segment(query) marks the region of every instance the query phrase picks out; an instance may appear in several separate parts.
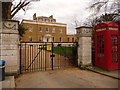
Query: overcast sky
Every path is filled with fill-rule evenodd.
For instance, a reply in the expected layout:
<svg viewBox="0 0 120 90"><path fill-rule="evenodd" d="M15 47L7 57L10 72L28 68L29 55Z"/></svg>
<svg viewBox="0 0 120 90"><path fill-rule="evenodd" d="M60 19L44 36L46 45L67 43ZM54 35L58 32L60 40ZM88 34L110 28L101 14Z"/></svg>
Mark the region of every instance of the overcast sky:
<svg viewBox="0 0 120 90"><path fill-rule="evenodd" d="M86 9L92 0L42 0L38 2L32 2L30 7L25 14L24 16L23 12L21 15L23 19L31 19L32 21L32 17L35 12L37 15L38 16L47 16L47 17L51 15L53 15L53 16L57 21L58 22L64 23L67 24L67 34L75 34L75 26L73 25L75 20L76 20L76 17L80 22L85 20L85 18L89 15L89 11Z"/></svg>

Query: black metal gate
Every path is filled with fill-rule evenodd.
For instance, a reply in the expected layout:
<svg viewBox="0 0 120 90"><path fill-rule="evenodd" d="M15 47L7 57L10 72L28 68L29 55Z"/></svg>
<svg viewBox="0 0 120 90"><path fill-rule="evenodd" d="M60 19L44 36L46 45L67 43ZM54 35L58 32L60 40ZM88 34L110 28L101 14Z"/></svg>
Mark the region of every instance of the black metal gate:
<svg viewBox="0 0 120 90"><path fill-rule="evenodd" d="M70 43L62 42L63 43L55 42L21 42L20 45L20 73L29 72L41 71L57 69L62 68L68 67L72 67L77 65L77 42L68 42Z"/></svg>

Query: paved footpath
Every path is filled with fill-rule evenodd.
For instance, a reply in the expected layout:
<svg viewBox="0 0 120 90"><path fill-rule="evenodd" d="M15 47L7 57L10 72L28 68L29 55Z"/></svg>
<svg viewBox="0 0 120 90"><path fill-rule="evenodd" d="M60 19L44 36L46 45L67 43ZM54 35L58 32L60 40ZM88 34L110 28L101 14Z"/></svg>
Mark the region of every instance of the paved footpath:
<svg viewBox="0 0 120 90"><path fill-rule="evenodd" d="M23 74L21 75L17 78L16 79L16 88L118 88L118 81L119 80L115 79L105 76L89 71L85 70L81 70L77 68L67 68L69 69L65 69L50 71L36 72Z"/></svg>

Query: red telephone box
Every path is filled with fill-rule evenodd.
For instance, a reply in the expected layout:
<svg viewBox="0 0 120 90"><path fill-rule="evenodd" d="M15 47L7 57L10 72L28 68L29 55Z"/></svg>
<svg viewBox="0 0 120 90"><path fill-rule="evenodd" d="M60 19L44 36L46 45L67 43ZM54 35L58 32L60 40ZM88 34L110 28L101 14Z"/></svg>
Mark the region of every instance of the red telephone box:
<svg viewBox="0 0 120 90"><path fill-rule="evenodd" d="M95 65L98 66L102 67L108 70L111 70L120 69L120 36L119 25L113 22L104 22L102 23L101 23L97 25L96 25L94 29L95 29Z"/></svg>

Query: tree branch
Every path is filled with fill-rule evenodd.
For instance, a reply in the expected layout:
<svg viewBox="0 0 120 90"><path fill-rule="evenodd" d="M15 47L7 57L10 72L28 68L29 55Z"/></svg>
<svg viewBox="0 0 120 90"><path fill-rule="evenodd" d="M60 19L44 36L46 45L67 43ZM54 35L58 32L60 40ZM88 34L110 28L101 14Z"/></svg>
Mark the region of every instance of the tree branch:
<svg viewBox="0 0 120 90"><path fill-rule="evenodd" d="M18 8L21 3L21 0L18 5L17 3L17 7L16 5L11 11L11 13L15 11L14 10Z"/></svg>
<svg viewBox="0 0 120 90"><path fill-rule="evenodd" d="M17 12L29 4L30 4L30 0L29 2L24 3L26 2L24 2L19 5L18 6L16 9L15 8L11 16L13 18Z"/></svg>

